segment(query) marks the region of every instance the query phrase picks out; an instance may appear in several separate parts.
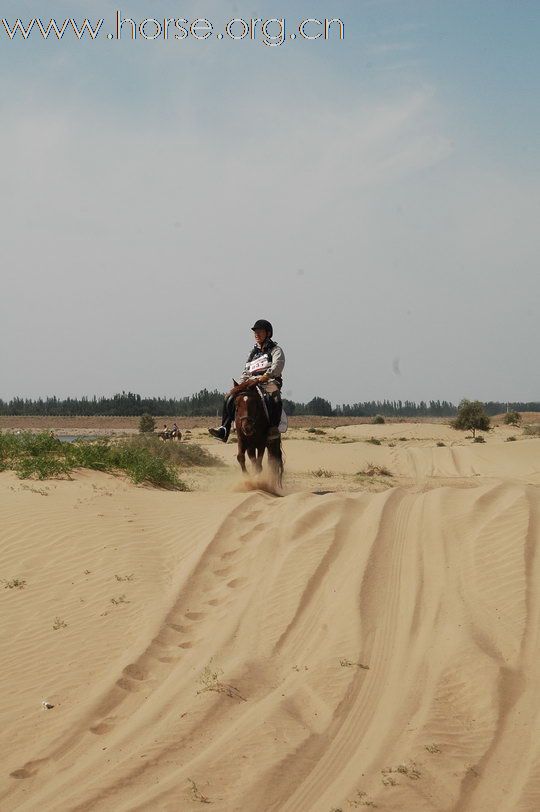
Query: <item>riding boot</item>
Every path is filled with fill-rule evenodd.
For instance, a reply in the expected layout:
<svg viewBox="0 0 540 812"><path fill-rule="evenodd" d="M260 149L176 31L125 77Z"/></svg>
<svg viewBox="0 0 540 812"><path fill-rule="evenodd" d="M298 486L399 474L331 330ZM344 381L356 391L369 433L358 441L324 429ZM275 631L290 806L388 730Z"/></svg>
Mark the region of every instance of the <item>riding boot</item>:
<svg viewBox="0 0 540 812"><path fill-rule="evenodd" d="M269 413L269 419L270 425L268 433L268 440L274 440L279 439L280 435L278 428L281 420L282 404L280 392L278 391L272 393L268 399Z"/></svg>
<svg viewBox="0 0 540 812"><path fill-rule="evenodd" d="M222 416L222 425L218 428L209 428L208 430L210 434L226 443L229 437L230 432L235 413L234 397L227 397L224 402Z"/></svg>

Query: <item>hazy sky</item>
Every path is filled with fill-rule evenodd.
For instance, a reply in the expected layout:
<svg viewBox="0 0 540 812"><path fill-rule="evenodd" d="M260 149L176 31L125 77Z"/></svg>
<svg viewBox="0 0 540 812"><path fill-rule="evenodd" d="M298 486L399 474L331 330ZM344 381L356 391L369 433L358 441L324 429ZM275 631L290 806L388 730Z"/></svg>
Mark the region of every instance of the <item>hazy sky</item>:
<svg viewBox="0 0 540 812"><path fill-rule="evenodd" d="M184 396L204 387L226 389L241 370L252 343L251 325L256 318L270 318L286 355L284 392L298 401L320 394L337 403L383 398L540 400L538 365L540 285L538 272L540 112L540 3L536 0L250 0L221 0L40 3L3 2L5 19L104 17L103 34L94 42L65 34L62 41L10 41L0 25L0 139L2 155L0 325L0 398L108 394L126 389L146 395ZM131 18L206 17L221 30L231 17L286 17L287 38L303 17L341 17L346 27L344 42L287 40L281 47L266 47L260 40L108 41L117 8Z"/></svg>

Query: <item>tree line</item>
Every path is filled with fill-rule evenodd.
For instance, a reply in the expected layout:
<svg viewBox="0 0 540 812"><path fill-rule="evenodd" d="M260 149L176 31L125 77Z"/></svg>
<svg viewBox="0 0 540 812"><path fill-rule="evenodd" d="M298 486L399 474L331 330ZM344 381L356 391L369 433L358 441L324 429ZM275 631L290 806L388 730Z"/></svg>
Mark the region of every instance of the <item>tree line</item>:
<svg viewBox="0 0 540 812"><path fill-rule="evenodd" d="M214 416L222 414L223 392L204 389L195 394L179 398L145 397L135 393L123 391L110 397L57 398L56 396L34 399L15 397L8 401L0 400L0 415L9 416L29 415L64 416L140 416L144 413L156 416ZM457 414L458 406L446 400L413 401L389 400L366 401L350 404L333 405L325 398L316 396L306 403L284 399L285 410L290 415L302 415L348 417L359 417L381 415L385 417L453 417ZM483 404L487 415L494 415L510 410L518 412L528 411L540 412L540 402L502 402L490 401Z"/></svg>

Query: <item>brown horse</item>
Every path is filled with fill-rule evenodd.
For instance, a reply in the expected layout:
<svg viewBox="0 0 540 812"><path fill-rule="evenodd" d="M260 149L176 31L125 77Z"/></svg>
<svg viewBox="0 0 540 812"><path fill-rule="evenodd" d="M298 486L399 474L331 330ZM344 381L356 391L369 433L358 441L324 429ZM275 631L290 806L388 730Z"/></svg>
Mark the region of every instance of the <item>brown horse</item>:
<svg viewBox="0 0 540 812"><path fill-rule="evenodd" d="M237 434L238 446L237 459L244 473L248 473L245 461L246 452L257 473L262 472L262 463L265 451L268 450L269 467L280 488L282 484L283 460L280 437L274 440L268 440L269 420L258 388L253 382L247 381L239 384L233 380L235 385L230 393L235 403L235 422Z"/></svg>

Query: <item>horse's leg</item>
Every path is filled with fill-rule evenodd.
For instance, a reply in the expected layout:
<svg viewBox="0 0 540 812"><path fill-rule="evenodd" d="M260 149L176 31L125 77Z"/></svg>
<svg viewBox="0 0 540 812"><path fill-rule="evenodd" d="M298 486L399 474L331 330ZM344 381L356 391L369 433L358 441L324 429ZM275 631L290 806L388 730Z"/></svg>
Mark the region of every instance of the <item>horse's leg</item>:
<svg viewBox="0 0 540 812"><path fill-rule="evenodd" d="M257 449L257 469L259 473L262 472L263 461L266 445L264 442L258 444Z"/></svg>
<svg viewBox="0 0 540 812"><path fill-rule="evenodd" d="M279 487L282 487L283 461L281 445L281 440L277 439L268 443L267 446L268 452L269 466L272 476L277 483Z"/></svg>
<svg viewBox="0 0 540 812"><path fill-rule="evenodd" d="M247 470L245 462L245 447L243 441L243 439L239 433L238 435L238 450L237 459L241 467L243 473L247 475Z"/></svg>
<svg viewBox="0 0 540 812"><path fill-rule="evenodd" d="M256 454L257 450L255 446L250 445L247 450L248 455L257 475L260 471L260 466L259 466Z"/></svg>

